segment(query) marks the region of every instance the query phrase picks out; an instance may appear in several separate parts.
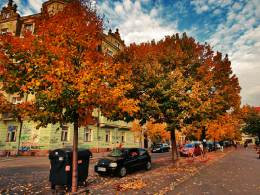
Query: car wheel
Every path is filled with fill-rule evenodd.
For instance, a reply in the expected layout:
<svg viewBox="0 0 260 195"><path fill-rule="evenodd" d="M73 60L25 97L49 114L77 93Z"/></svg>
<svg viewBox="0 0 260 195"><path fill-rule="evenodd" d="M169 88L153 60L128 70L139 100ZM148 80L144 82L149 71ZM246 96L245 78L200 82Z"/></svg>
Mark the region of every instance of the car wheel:
<svg viewBox="0 0 260 195"><path fill-rule="evenodd" d="M170 152L170 149L168 147L167 152Z"/></svg>
<svg viewBox="0 0 260 195"><path fill-rule="evenodd" d="M163 153L163 149L162 148L160 152Z"/></svg>
<svg viewBox="0 0 260 195"><path fill-rule="evenodd" d="M55 189L55 184L51 184L51 189Z"/></svg>
<svg viewBox="0 0 260 195"><path fill-rule="evenodd" d="M121 167L119 171L119 177L121 177L121 178L126 176L126 172L127 174L126 169L125 167Z"/></svg>
<svg viewBox="0 0 260 195"><path fill-rule="evenodd" d="M146 164L146 170L150 170L151 168L151 162L149 160Z"/></svg>

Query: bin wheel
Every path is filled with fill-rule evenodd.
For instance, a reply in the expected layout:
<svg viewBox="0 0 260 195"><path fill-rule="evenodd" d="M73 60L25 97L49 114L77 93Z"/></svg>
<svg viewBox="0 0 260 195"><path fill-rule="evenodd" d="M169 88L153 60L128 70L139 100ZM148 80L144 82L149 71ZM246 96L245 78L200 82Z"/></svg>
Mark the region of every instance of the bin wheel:
<svg viewBox="0 0 260 195"><path fill-rule="evenodd" d="M55 189L55 184L51 184L51 189Z"/></svg>
<svg viewBox="0 0 260 195"><path fill-rule="evenodd" d="M121 178L126 176L126 172L127 174L126 169L125 167L121 167L119 171L119 177L121 177Z"/></svg>
<svg viewBox="0 0 260 195"><path fill-rule="evenodd" d="M69 192L71 188L71 185L67 185L66 188L66 192Z"/></svg>

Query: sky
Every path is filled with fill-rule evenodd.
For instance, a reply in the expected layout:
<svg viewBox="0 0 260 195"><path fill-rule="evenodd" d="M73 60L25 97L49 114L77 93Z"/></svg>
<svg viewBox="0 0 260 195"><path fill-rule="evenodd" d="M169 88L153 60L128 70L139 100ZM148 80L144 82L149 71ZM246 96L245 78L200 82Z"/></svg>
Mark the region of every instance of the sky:
<svg viewBox="0 0 260 195"><path fill-rule="evenodd" d="M168 35L172 35L178 33L182 35L185 31L188 37L193 37L196 41L202 44L206 42L210 44L214 51L218 51L224 55L228 54L230 60L233 73L238 77L240 86L242 89L240 94L242 105L260 106L260 0L95 0L100 13L105 15L105 20L109 20L107 30L111 28L114 33L117 27L121 37L127 46L134 42L138 44L142 42L151 42L151 40L159 41ZM21 16L25 16L40 13L42 4L48 0L13 0L18 7L17 9ZM0 0L0 7L6 6L9 0Z"/></svg>

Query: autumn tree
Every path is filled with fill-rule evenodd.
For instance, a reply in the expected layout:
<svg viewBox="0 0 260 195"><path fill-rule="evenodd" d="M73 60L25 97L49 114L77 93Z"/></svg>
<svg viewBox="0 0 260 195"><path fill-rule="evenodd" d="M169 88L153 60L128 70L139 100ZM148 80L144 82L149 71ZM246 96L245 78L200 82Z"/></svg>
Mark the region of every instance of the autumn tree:
<svg viewBox="0 0 260 195"><path fill-rule="evenodd" d="M246 105L242 107L245 110L245 114L243 118L244 124L244 126L242 130L245 133L252 134L253 136L257 135L259 140L260 140L260 114L258 110L253 106L247 105Z"/></svg>
<svg viewBox="0 0 260 195"><path fill-rule="evenodd" d="M240 140L241 138L241 133L242 135L241 129L243 121L239 116L234 113L227 113L223 116L218 116L220 117L216 120L209 122L206 127L206 138L214 140L214 142L222 140Z"/></svg>
<svg viewBox="0 0 260 195"><path fill-rule="evenodd" d="M136 120L131 123L132 125L131 131L133 132L135 137L141 141L142 140L146 138L142 135L144 134L148 135L147 136L153 143L158 142L165 142L165 141L170 139L170 132L166 130L167 124L155 123L152 122L155 120L151 119L151 121L147 121L147 123L146 124L142 126L140 125L138 120Z"/></svg>
<svg viewBox="0 0 260 195"><path fill-rule="evenodd" d="M139 45L133 44L126 48L124 53L120 54L116 60L125 63L126 65L131 65L133 73L131 78L134 88L129 91L128 97L136 99L140 101L139 105L140 109L132 117L126 112L119 111L112 117L113 121L118 119L118 113L123 114L125 121L132 121L136 118L140 119L140 124L143 125L152 118L155 119L155 123L167 123L167 130L171 132L171 138L173 146L173 153L174 165L178 159L175 137L175 130L181 131L186 126L190 126L190 132L200 136L209 121L217 118L220 113L222 114L233 107L237 107L240 102L240 98L238 94L240 90L237 78L232 73L230 65L231 64L227 57L223 59L221 53L214 54L214 52L208 44L197 44L193 38L188 38L184 32L182 39L178 34L166 37L157 43L153 42Z"/></svg>
<svg viewBox="0 0 260 195"><path fill-rule="evenodd" d="M59 10L42 10L41 20L36 19L36 33L32 34L29 32L25 33L23 39L9 35L1 37L0 68L0 81L2 84L2 90L9 94L17 93L22 97L26 94L35 94L35 100L18 105L25 110L16 114L22 116L26 115L30 116L31 120L38 123L38 127L45 127L49 124L54 124L59 123L61 126L68 123L74 123L73 152L73 167L72 192L77 192L77 178L78 174L77 167L78 135L78 128L81 126L86 126L92 118L93 109L100 109L102 113L108 114L113 110L121 109L125 112L137 111L136 102L131 98L124 98L126 92L133 88L128 82L131 71L127 70L121 63L114 64L110 59L98 52L97 46L101 44L102 35L104 28L103 18L99 16L97 12L90 3L84 0L75 0L67 3L63 9ZM7 108L5 104L1 106ZM19 110L18 106L15 110Z"/></svg>

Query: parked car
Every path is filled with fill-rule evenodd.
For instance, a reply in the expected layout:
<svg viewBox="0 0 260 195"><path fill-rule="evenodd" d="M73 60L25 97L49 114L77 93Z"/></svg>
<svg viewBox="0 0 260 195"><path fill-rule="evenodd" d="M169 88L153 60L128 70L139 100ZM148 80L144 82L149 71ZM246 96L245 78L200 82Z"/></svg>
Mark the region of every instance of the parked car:
<svg viewBox="0 0 260 195"><path fill-rule="evenodd" d="M214 150L214 147L211 142L207 142L206 144L207 144L208 151L210 152ZM214 142L213 143L214 145Z"/></svg>
<svg viewBox="0 0 260 195"><path fill-rule="evenodd" d="M184 147L185 144L182 144L180 145L179 146L180 149Z"/></svg>
<svg viewBox="0 0 260 195"><path fill-rule="evenodd" d="M161 153L165 152L169 152L170 150L170 148L168 144L162 143L161 144L157 144L153 147L151 151L152 153L157 152L161 152Z"/></svg>
<svg viewBox="0 0 260 195"><path fill-rule="evenodd" d="M117 175L120 177L125 177L127 173L140 169L145 169L150 170L151 168L151 157L146 149L140 148L118 148L110 153L107 157L100 159L96 164L94 168L95 172L99 174Z"/></svg>
<svg viewBox="0 0 260 195"><path fill-rule="evenodd" d="M225 141L224 143L225 147L231 147L231 141Z"/></svg>
<svg viewBox="0 0 260 195"><path fill-rule="evenodd" d="M219 142L216 142L217 149L220 149L220 145Z"/></svg>
<svg viewBox="0 0 260 195"><path fill-rule="evenodd" d="M202 151L200 146L198 146L200 145L196 143L192 143L190 144L184 144L186 145L182 148L181 148L180 152L180 156L188 156L190 153L190 155L194 155L196 156L201 154L201 150Z"/></svg>
<svg viewBox="0 0 260 195"><path fill-rule="evenodd" d="M195 143L199 145L202 151L203 151L203 144L199 141L193 141L190 143Z"/></svg>

